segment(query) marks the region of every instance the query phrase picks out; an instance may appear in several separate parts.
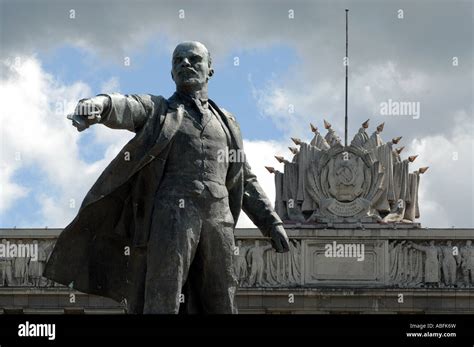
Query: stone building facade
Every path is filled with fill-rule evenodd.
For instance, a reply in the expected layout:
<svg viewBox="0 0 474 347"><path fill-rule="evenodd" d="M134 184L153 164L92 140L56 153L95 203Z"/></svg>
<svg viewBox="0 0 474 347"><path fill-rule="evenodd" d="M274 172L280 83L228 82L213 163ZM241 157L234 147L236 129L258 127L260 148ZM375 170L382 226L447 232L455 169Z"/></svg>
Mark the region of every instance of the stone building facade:
<svg viewBox="0 0 474 347"><path fill-rule="evenodd" d="M295 223L286 225L291 244L289 253L277 253L271 249L268 239L262 237L257 229L236 229L235 268L240 280L240 287L237 296L240 313L474 313L474 248L472 244L474 229L433 229L408 227L402 224L385 225L379 224L366 224L349 228L347 224L327 226L309 225ZM81 293L50 281L41 276L45 264L61 229L0 229L2 244L0 255L0 313L124 313L123 305L109 299ZM18 256L10 251L28 247L35 247L37 252ZM7 246L11 249L5 254Z"/></svg>

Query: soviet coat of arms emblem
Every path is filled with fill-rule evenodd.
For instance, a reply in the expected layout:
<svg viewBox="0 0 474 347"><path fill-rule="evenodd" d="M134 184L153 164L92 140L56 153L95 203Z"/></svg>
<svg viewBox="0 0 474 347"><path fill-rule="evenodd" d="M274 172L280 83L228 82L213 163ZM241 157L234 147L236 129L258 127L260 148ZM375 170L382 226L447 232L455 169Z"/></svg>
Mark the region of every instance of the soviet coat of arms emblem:
<svg viewBox="0 0 474 347"><path fill-rule="evenodd" d="M284 221L325 223L334 222L380 222L385 223L394 222L411 223L416 227L415 219L419 217L418 190L420 176L429 168L424 167L410 173L409 166L418 156L411 156L402 160L400 154L404 148L393 148L401 140L401 136L384 143L381 134L385 124L380 124L370 137L366 132L368 121L364 122L348 147L344 145L326 120L324 124L328 132L323 138L317 128L311 125L314 136L309 144L295 138L292 139L299 148L289 147L294 156L291 161L276 155L277 160L284 165L284 173L272 167L266 168L275 175L276 198L275 203L276 210Z"/></svg>
<svg viewBox="0 0 474 347"><path fill-rule="evenodd" d="M354 146L344 147L339 143L321 154L319 159L312 162L307 173L307 192L314 200L319 202L319 209L314 216L322 218L328 215L343 217L356 217L369 216L375 213L369 209L378 196L380 183L383 177L379 162L374 161L370 154L363 150Z"/></svg>

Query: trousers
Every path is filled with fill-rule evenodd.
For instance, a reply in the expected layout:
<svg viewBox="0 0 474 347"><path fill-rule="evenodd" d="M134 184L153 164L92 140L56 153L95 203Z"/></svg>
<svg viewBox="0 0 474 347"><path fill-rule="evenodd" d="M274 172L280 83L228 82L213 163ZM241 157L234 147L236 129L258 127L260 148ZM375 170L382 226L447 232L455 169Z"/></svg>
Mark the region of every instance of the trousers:
<svg viewBox="0 0 474 347"><path fill-rule="evenodd" d="M150 314L202 313L219 314L236 314L235 294L238 283L234 268L234 222L229 206L227 197L215 199L206 188L200 195L186 197L175 195L157 194L146 255L147 259L144 306L143 313Z"/></svg>

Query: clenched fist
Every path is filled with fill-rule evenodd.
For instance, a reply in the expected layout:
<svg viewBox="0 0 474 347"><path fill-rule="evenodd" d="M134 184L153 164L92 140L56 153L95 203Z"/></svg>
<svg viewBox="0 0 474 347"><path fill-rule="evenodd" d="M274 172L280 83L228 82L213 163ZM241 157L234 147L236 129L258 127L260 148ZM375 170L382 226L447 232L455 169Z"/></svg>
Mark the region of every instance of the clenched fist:
<svg viewBox="0 0 474 347"><path fill-rule="evenodd" d="M109 108L110 104L110 97L103 95L99 95L93 98L85 99L81 99L78 103L75 109L73 114L67 116L67 118L72 120L72 123L77 129L80 132L86 129L93 124L99 123L101 119L101 115Z"/></svg>
<svg viewBox="0 0 474 347"><path fill-rule="evenodd" d="M289 240L283 225L274 225L272 228L270 236L272 245L275 250L280 253L288 252L289 250Z"/></svg>

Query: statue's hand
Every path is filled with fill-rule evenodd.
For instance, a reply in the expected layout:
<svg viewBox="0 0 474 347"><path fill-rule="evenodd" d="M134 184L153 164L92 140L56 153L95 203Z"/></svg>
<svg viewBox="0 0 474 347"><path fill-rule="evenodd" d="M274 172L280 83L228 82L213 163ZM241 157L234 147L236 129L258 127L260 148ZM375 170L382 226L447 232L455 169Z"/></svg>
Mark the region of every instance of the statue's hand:
<svg viewBox="0 0 474 347"><path fill-rule="evenodd" d="M272 228L270 236L271 238L271 243L273 247L277 252L281 253L288 252L289 250L289 240L285 230L281 224L279 225L274 225Z"/></svg>
<svg viewBox="0 0 474 347"><path fill-rule="evenodd" d="M100 95L95 97L87 99L83 99L79 101L72 115L68 115L67 118L72 120L72 123L80 132L88 128L90 125L95 124L100 122L101 116L105 110L109 107L109 97L102 95Z"/></svg>

